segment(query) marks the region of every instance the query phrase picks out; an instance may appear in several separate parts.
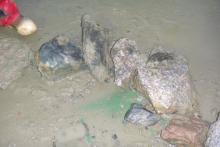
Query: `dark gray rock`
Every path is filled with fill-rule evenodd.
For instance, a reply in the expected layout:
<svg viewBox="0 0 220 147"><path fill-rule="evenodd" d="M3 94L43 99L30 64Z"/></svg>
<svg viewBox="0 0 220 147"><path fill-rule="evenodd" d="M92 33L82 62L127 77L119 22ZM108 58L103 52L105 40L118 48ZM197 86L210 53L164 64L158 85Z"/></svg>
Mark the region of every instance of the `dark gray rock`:
<svg viewBox="0 0 220 147"><path fill-rule="evenodd" d="M83 41L83 50L84 54L83 56L92 76L97 80L100 82L104 82L106 78L109 78L109 75L113 66L112 59L111 61L110 54L110 50L109 46L110 42L110 37L109 33L110 33L109 29L99 23L94 21L89 15L84 15L82 18Z"/></svg>
<svg viewBox="0 0 220 147"><path fill-rule="evenodd" d="M146 126L151 126L156 124L161 118L159 115L155 114L150 111L146 109L142 106L138 104L134 103L130 106L132 107L127 111L125 115L124 120L135 124Z"/></svg>
<svg viewBox="0 0 220 147"><path fill-rule="evenodd" d="M220 147L220 115L219 113L218 120L211 125L208 131L207 140L206 138L205 144L204 142L205 147Z"/></svg>
<svg viewBox="0 0 220 147"><path fill-rule="evenodd" d="M22 74L24 70L28 65L30 62L28 58L28 53L29 55L30 51L27 45L21 42L15 38L8 37L4 36L1 36L0 39L0 88L5 89L14 81L19 78Z"/></svg>
<svg viewBox="0 0 220 147"><path fill-rule="evenodd" d="M176 112L180 114L185 114L189 115L189 114L194 112L194 110L197 110L197 102L198 98L196 93L192 82L190 78L189 71L188 60L177 52L175 51L168 51L163 49L160 47L152 50L149 55L146 62L142 61L142 62L138 67L138 76L135 82L135 88L137 89L151 102L157 113L172 113Z"/></svg>
<svg viewBox="0 0 220 147"><path fill-rule="evenodd" d="M126 38L121 38L116 42L111 51L111 57L113 61L115 68L115 83L116 85L124 88L129 86L135 75L137 68L139 60L139 55L135 41L130 40Z"/></svg>
<svg viewBox="0 0 220 147"><path fill-rule="evenodd" d="M68 37L64 35L61 35L44 44L42 46L39 51L39 52L35 53L35 58L38 62L38 69L41 73L43 77L50 81L55 81L60 80L77 72L81 70L86 69L86 66L84 62L82 51L71 43Z"/></svg>

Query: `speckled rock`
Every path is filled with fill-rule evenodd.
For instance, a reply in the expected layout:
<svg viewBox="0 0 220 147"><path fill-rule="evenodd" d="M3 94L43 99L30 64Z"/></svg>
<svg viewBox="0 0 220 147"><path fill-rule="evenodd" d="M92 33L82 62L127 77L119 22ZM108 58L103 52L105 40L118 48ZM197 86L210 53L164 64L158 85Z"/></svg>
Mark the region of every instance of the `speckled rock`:
<svg viewBox="0 0 220 147"><path fill-rule="evenodd" d="M206 141L205 142L205 147L220 147L220 115L219 113L218 120L211 125L208 132Z"/></svg>
<svg viewBox="0 0 220 147"><path fill-rule="evenodd" d="M149 55L147 62L143 62L139 65L137 69L138 71L138 75L135 81L135 88L137 89L151 102L157 113L173 113L175 112L181 114L189 114L194 112L197 108L197 100L198 98L196 93L192 82L190 78L188 62L186 58L175 51L168 51L163 49L160 47L152 50Z"/></svg>
<svg viewBox="0 0 220 147"><path fill-rule="evenodd" d="M105 81L106 78L110 78L111 70L113 66L112 59L111 61L110 54L110 50L109 46L110 42L110 37L109 33L110 33L109 29L101 24L95 21L88 15L84 15L82 18L83 41L83 50L84 54L83 56L92 76L98 81L101 83Z"/></svg>
<svg viewBox="0 0 220 147"><path fill-rule="evenodd" d="M121 38L116 42L111 51L111 57L113 61L115 68L115 83L116 85L124 88L130 86L130 84L133 80L134 76L135 76L139 60L139 54L137 49L136 42L132 40L130 40L126 38Z"/></svg>
<svg viewBox="0 0 220 147"><path fill-rule="evenodd" d="M5 36L1 36L0 39L0 88L5 89L14 81L19 78L22 74L24 70L28 65L30 62L28 58L28 55L30 51L27 45L21 42L15 38L13 38Z"/></svg>
<svg viewBox="0 0 220 147"><path fill-rule="evenodd" d="M201 120L191 117L181 117L177 118L174 118L170 120L169 124L161 133L161 138L168 142L169 143L177 146L196 147L201 147L205 146L203 144L205 140L208 129L208 128Z"/></svg>
<svg viewBox="0 0 220 147"><path fill-rule="evenodd" d="M86 69L86 66L84 62L82 51L77 47L72 44L67 36L63 35L61 35L44 44L42 46L39 51L34 54L34 58L37 63L38 69L41 73L43 77L50 81L57 81L67 77L84 69Z"/></svg>

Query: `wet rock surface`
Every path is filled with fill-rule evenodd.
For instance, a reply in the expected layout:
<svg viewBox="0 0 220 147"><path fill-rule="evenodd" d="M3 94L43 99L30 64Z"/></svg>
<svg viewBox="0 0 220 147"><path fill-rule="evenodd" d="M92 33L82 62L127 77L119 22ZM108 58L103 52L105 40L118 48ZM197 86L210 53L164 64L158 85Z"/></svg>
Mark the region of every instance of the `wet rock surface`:
<svg viewBox="0 0 220 147"><path fill-rule="evenodd" d="M146 126L151 126L156 124L161 118L159 115L155 114L150 111L146 109L144 109L144 107L138 104L134 103L130 106L132 107L126 112L124 119L126 121L128 121L135 124Z"/></svg>
<svg viewBox="0 0 220 147"><path fill-rule="evenodd" d="M110 51L109 47L110 41L109 29L101 24L95 21L88 15L84 15L82 18L83 41L83 50L84 54L83 56L92 76L101 83L105 81L106 78L109 78L108 74L109 75L113 66L112 59L111 61L110 55Z"/></svg>
<svg viewBox="0 0 220 147"><path fill-rule="evenodd" d="M67 36L63 35L61 35L44 44L42 46L39 51L39 52L35 53L35 59L37 60L38 64L38 69L41 73L43 77L47 79L47 80L54 81L60 80L81 70L86 69L86 65L84 63L83 55L81 50L77 47L72 44Z"/></svg>
<svg viewBox="0 0 220 147"><path fill-rule="evenodd" d="M220 115L219 113L218 120L211 125L208 132L207 137L207 138L204 144L205 144L205 147L219 147L220 145Z"/></svg>
<svg viewBox="0 0 220 147"><path fill-rule="evenodd" d="M14 81L19 78L26 67L28 66L29 62L28 55L30 51L27 45L21 42L15 38L13 38L5 36L1 36L0 39L0 88L5 89Z"/></svg>
<svg viewBox="0 0 220 147"><path fill-rule="evenodd" d="M161 138L168 142L169 143L178 146L197 147L203 147L203 144L205 140L208 129L208 128L201 120L191 117L178 117L170 120L169 124L161 133Z"/></svg>
<svg viewBox="0 0 220 147"><path fill-rule="evenodd" d="M197 96L190 78L189 72L189 68L187 59L175 51L168 51L163 49L160 47L152 50L149 55L147 62L142 62L138 68L138 76L135 81L135 87L152 103L157 113L173 113L175 112L181 114L189 114L195 110L197 110Z"/></svg>
<svg viewBox="0 0 220 147"><path fill-rule="evenodd" d="M115 68L115 83L116 85L124 88L129 86L135 75L139 59L139 54L137 49L136 42L132 40L130 40L126 38L121 38L116 42L111 51L111 57L113 61Z"/></svg>

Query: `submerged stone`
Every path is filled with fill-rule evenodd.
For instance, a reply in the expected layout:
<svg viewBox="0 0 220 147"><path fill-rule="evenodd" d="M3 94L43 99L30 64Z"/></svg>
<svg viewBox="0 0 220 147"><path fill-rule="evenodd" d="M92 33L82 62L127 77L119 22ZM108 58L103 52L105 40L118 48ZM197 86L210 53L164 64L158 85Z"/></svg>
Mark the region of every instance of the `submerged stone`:
<svg viewBox="0 0 220 147"><path fill-rule="evenodd" d="M208 128L205 124L205 123L198 119L191 117L178 117L170 120L169 124L161 133L161 138L168 142L169 143L177 146L196 147L203 147L203 144L205 140L208 129Z"/></svg>
<svg viewBox="0 0 220 147"><path fill-rule="evenodd" d="M126 38L121 38L116 42L111 51L111 57L113 61L115 68L115 83L116 85L124 88L130 86L130 84L134 77L136 72L139 60L139 56L136 44L136 42L132 40L130 40Z"/></svg>
<svg viewBox="0 0 220 147"><path fill-rule="evenodd" d="M24 70L28 65L30 62L28 58L28 53L29 55L30 51L27 45L21 42L15 38L8 37L4 36L1 36L0 39L0 88L5 89L14 81L19 78L22 74Z"/></svg>
<svg viewBox="0 0 220 147"><path fill-rule="evenodd" d="M132 123L135 124L146 126L151 126L156 124L161 118L159 115L155 114L150 111L146 109L142 106L138 104L134 103L130 106L132 107L127 111L125 115L124 120Z"/></svg>
<svg viewBox="0 0 220 147"><path fill-rule="evenodd" d="M139 65L137 69L138 71L138 75L135 82L136 83L135 87L151 102L157 113L173 113L175 112L181 114L189 114L195 110L197 110L197 95L194 89L194 87L189 74L189 68L187 59L175 51L168 51L161 48L157 48L152 50L148 58L147 62L143 62Z"/></svg>
<svg viewBox="0 0 220 147"><path fill-rule="evenodd" d="M219 113L218 120L211 125L208 131L207 138L205 142L205 147L220 147L220 115Z"/></svg>
<svg viewBox="0 0 220 147"><path fill-rule="evenodd" d="M42 76L48 80L53 81L61 80L62 79L77 72L86 68L86 66L84 63L83 55L81 50L77 47L72 44L67 36L63 35L61 35L44 44L42 46L39 51L39 52L35 53L35 58L37 59L38 63L38 70L41 72Z"/></svg>
<svg viewBox="0 0 220 147"><path fill-rule="evenodd" d="M110 51L109 47L110 41L109 29L101 24L93 20L92 19L89 15L84 15L82 18L83 41L83 50L84 54L83 56L92 76L97 80L100 82L104 82L106 78L109 78L109 74L111 73L112 65L113 65L110 56Z"/></svg>

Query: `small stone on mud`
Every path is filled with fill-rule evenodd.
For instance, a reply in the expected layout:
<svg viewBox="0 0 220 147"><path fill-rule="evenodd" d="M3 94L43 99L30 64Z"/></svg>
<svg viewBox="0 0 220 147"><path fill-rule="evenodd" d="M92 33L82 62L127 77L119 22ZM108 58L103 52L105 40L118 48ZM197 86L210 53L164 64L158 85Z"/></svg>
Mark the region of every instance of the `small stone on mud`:
<svg viewBox="0 0 220 147"><path fill-rule="evenodd" d="M111 137L115 140L118 138L116 134L115 134Z"/></svg>

